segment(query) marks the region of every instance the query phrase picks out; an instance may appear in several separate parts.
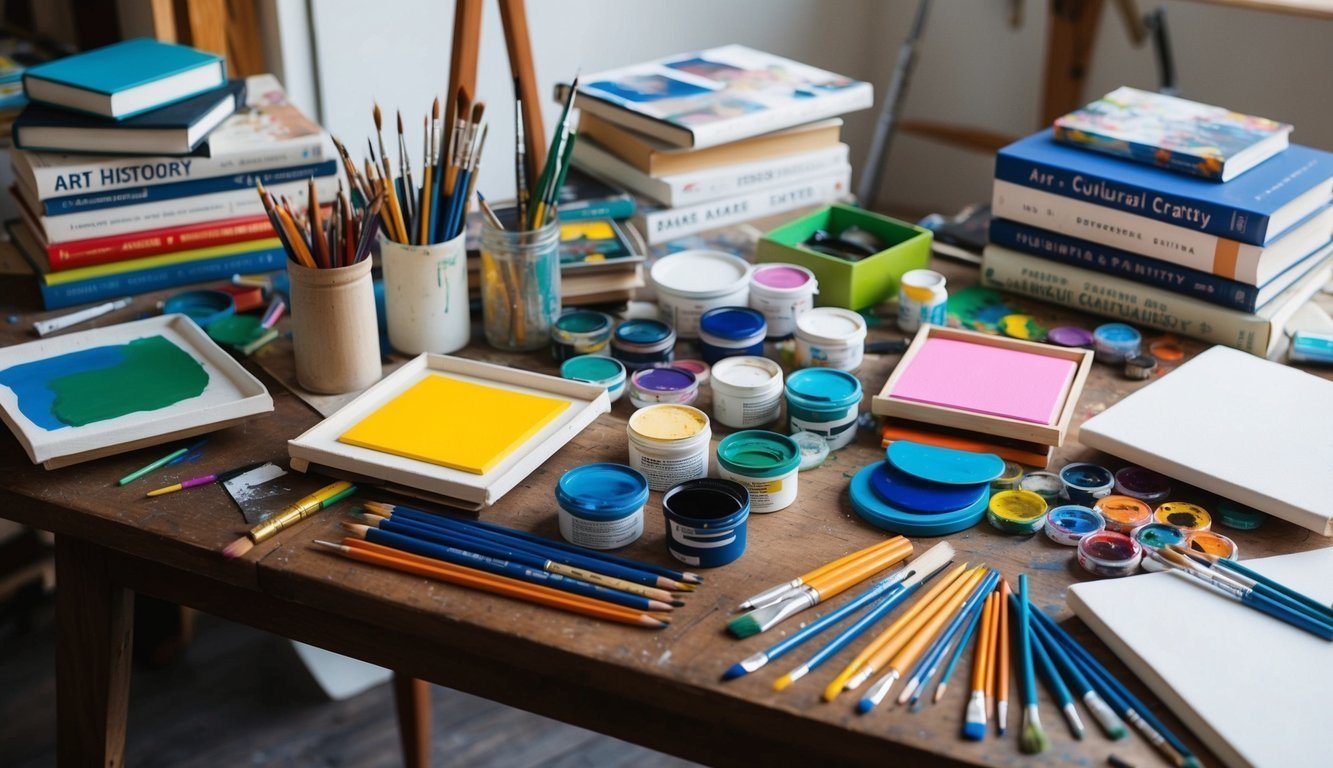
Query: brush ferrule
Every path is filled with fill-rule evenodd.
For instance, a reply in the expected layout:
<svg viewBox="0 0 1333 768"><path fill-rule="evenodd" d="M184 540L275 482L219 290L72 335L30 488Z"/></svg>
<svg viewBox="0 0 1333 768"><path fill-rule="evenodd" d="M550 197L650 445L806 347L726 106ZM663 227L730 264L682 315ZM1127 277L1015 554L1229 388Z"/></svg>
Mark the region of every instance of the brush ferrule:
<svg viewBox="0 0 1333 768"><path fill-rule="evenodd" d="M1062 710L1072 732L1076 739L1081 740L1084 734L1084 726L1078 713L1074 703L1071 701L1062 706Z"/></svg>
<svg viewBox="0 0 1333 768"><path fill-rule="evenodd" d="M807 664L803 664L791 670L786 676L789 680L789 682L794 682L806 676L810 672L810 668Z"/></svg>
<svg viewBox="0 0 1333 768"><path fill-rule="evenodd" d="M978 689L972 692L966 709L965 724L981 725L983 729L987 720L984 691ZM984 730L981 730L981 735L976 738L984 738Z"/></svg>
<svg viewBox="0 0 1333 768"><path fill-rule="evenodd" d="M779 602L792 590L801 585L801 580L798 578L765 590L747 599L739 605L738 610L742 611L760 608Z"/></svg>
<svg viewBox="0 0 1333 768"><path fill-rule="evenodd" d="M1106 734L1110 737L1116 739L1122 738L1126 733L1124 722L1104 700L1094 690L1089 690L1083 697L1084 704Z"/></svg>
<svg viewBox="0 0 1333 768"><path fill-rule="evenodd" d="M763 667L769 662L769 658L766 653L761 651L739 662L739 664L747 673L751 673Z"/></svg>
<svg viewBox="0 0 1333 768"><path fill-rule="evenodd" d="M814 605L818 602L817 595L806 587L782 602L757 611L773 611L764 617L756 617L759 621L760 631L766 631L792 615Z"/></svg>
<svg viewBox="0 0 1333 768"><path fill-rule="evenodd" d="M874 671L872 668L866 667L853 674L844 685L844 690L852 690L858 687L871 677Z"/></svg>
<svg viewBox="0 0 1333 768"><path fill-rule="evenodd" d="M889 691L898 678L898 672L895 670L891 670L870 687L862 699L868 701L874 706L878 706L887 695Z"/></svg>
<svg viewBox="0 0 1333 768"><path fill-rule="evenodd" d="M1029 728L1041 728L1039 709L1036 703L1025 705L1023 715L1023 722L1025 730Z"/></svg>
<svg viewBox="0 0 1333 768"><path fill-rule="evenodd" d="M998 731L999 735L1004 735L1007 729L1008 713L1008 706L1009 702L1006 700L1000 700L997 705L996 712L996 716Z"/></svg>

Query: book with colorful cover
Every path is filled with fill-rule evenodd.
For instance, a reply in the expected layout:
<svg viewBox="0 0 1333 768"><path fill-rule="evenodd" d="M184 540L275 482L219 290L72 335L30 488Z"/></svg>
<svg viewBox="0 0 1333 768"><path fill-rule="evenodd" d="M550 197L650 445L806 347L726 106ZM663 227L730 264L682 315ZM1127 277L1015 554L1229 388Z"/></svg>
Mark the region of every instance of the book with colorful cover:
<svg viewBox="0 0 1333 768"><path fill-rule="evenodd" d="M1234 178L1287 148L1291 125L1210 105L1128 87L1121 87L1084 107L1059 118L1054 122L1053 135L1057 141L1178 172L1224 182Z"/></svg>
<svg viewBox="0 0 1333 768"><path fill-rule="evenodd" d="M609 219L576 220L572 222L560 221L560 264L562 272L571 271L586 271L602 268L627 268L632 264L642 262L644 257L635 253L633 248L616 221Z"/></svg>
<svg viewBox="0 0 1333 768"><path fill-rule="evenodd" d="M1054 140L1048 131L1041 131L1004 147L996 154L995 179L1138 215L1199 232L1203 232L1246 243L1265 245L1311 213L1327 204L1333 194L1333 153L1293 144L1289 148L1236 179L1223 184L1073 147Z"/></svg>
<svg viewBox="0 0 1333 768"><path fill-rule="evenodd" d="M54 272L181 251L211 247L275 236L268 215L251 216L114 236L51 244L40 239L30 213L20 205L20 214L38 241L37 245L46 253L50 271Z"/></svg>
<svg viewBox="0 0 1333 768"><path fill-rule="evenodd" d="M572 168L566 177L558 193L557 202L559 219L564 222L604 219L621 219L631 217L636 211L635 201L625 190L617 188L576 168Z"/></svg>
<svg viewBox="0 0 1333 768"><path fill-rule="evenodd" d="M582 110L681 147L704 148L871 107L874 93L871 84L739 45L729 45L594 74L581 79L576 105ZM557 86L557 98L563 97L569 86Z"/></svg>

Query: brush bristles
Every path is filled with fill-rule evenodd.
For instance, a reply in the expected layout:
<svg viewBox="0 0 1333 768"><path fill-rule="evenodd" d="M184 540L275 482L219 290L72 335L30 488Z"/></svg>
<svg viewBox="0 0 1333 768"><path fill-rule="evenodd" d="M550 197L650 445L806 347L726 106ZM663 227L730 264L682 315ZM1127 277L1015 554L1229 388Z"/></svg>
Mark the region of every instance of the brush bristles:
<svg viewBox="0 0 1333 768"><path fill-rule="evenodd" d="M1050 748L1050 742L1041 725L1036 705L1030 705L1024 708L1023 732L1020 741L1021 750L1026 754L1038 754Z"/></svg>
<svg viewBox="0 0 1333 768"><path fill-rule="evenodd" d="M721 681L727 681L746 675L748 672L741 663L736 663L726 670L721 677Z"/></svg>
<svg viewBox="0 0 1333 768"><path fill-rule="evenodd" d="M382 114L378 103L374 103L373 110L373 118L377 131L382 130Z"/></svg>
<svg viewBox="0 0 1333 768"><path fill-rule="evenodd" d="M762 629L758 619L754 616L752 612L735 618L728 622L727 627L728 632L737 638L744 639L759 633Z"/></svg>
<svg viewBox="0 0 1333 768"><path fill-rule="evenodd" d="M242 556L249 552L253 547L255 543L247 536L242 536L225 547L222 552L223 556L229 559L234 559Z"/></svg>
<svg viewBox="0 0 1333 768"><path fill-rule="evenodd" d="M774 681L773 685L773 689L780 692L790 686L794 680L790 674L786 674Z"/></svg>
<svg viewBox="0 0 1333 768"><path fill-rule="evenodd" d="M1106 735L1113 740L1124 739L1128 734L1128 730L1123 721L1105 701L1094 691L1089 691L1083 698L1085 705Z"/></svg>

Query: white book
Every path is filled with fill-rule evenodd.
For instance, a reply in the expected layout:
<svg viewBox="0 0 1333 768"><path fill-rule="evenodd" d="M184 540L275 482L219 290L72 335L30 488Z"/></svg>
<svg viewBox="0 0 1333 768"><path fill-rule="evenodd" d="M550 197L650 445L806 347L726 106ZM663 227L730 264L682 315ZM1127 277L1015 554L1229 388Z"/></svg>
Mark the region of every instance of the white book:
<svg viewBox="0 0 1333 768"><path fill-rule="evenodd" d="M1267 513L1326 536L1333 536L1333 381L1223 347L1212 348L1091 418L1080 427L1079 440L1086 445Z"/></svg>
<svg viewBox="0 0 1333 768"><path fill-rule="evenodd" d="M676 238L799 208L829 202L848 194L851 172L850 165L843 165L836 172L716 201L680 208L645 209L641 207L634 220L650 245L666 242Z"/></svg>
<svg viewBox="0 0 1333 768"><path fill-rule="evenodd" d="M1169 572L1073 584L1066 598L1071 609L1194 734L1230 768L1323 768L1329 765L1330 687L1333 683L1333 645ZM1244 562L1248 567L1327 604L1333 600L1333 547Z"/></svg>
<svg viewBox="0 0 1333 768"><path fill-rule="evenodd" d="M1089 202L1003 181L996 180L993 187L992 212L995 217L1007 219L1188 267L1255 286L1263 285L1333 237L1333 207L1325 205L1266 246L1242 243Z"/></svg>
<svg viewBox="0 0 1333 768"><path fill-rule="evenodd" d="M657 177L646 174L592 141L578 141L573 150L574 165L669 207L693 205L745 193L755 189L823 174L847 164L849 149L845 143L816 151Z"/></svg>

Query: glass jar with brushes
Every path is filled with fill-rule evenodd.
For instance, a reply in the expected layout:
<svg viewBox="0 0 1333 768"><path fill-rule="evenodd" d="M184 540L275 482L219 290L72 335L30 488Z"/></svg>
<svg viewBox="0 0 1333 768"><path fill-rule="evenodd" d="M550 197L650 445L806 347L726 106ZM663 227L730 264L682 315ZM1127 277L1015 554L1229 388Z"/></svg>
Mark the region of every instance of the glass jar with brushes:
<svg viewBox="0 0 1333 768"><path fill-rule="evenodd" d="M534 229L518 228L518 218L513 208L489 213L483 219L481 234L481 283L484 333L488 343L497 349L519 351L539 349L549 344L552 323L560 312L560 263L559 256L560 234L558 220L552 217L543 225Z"/></svg>

